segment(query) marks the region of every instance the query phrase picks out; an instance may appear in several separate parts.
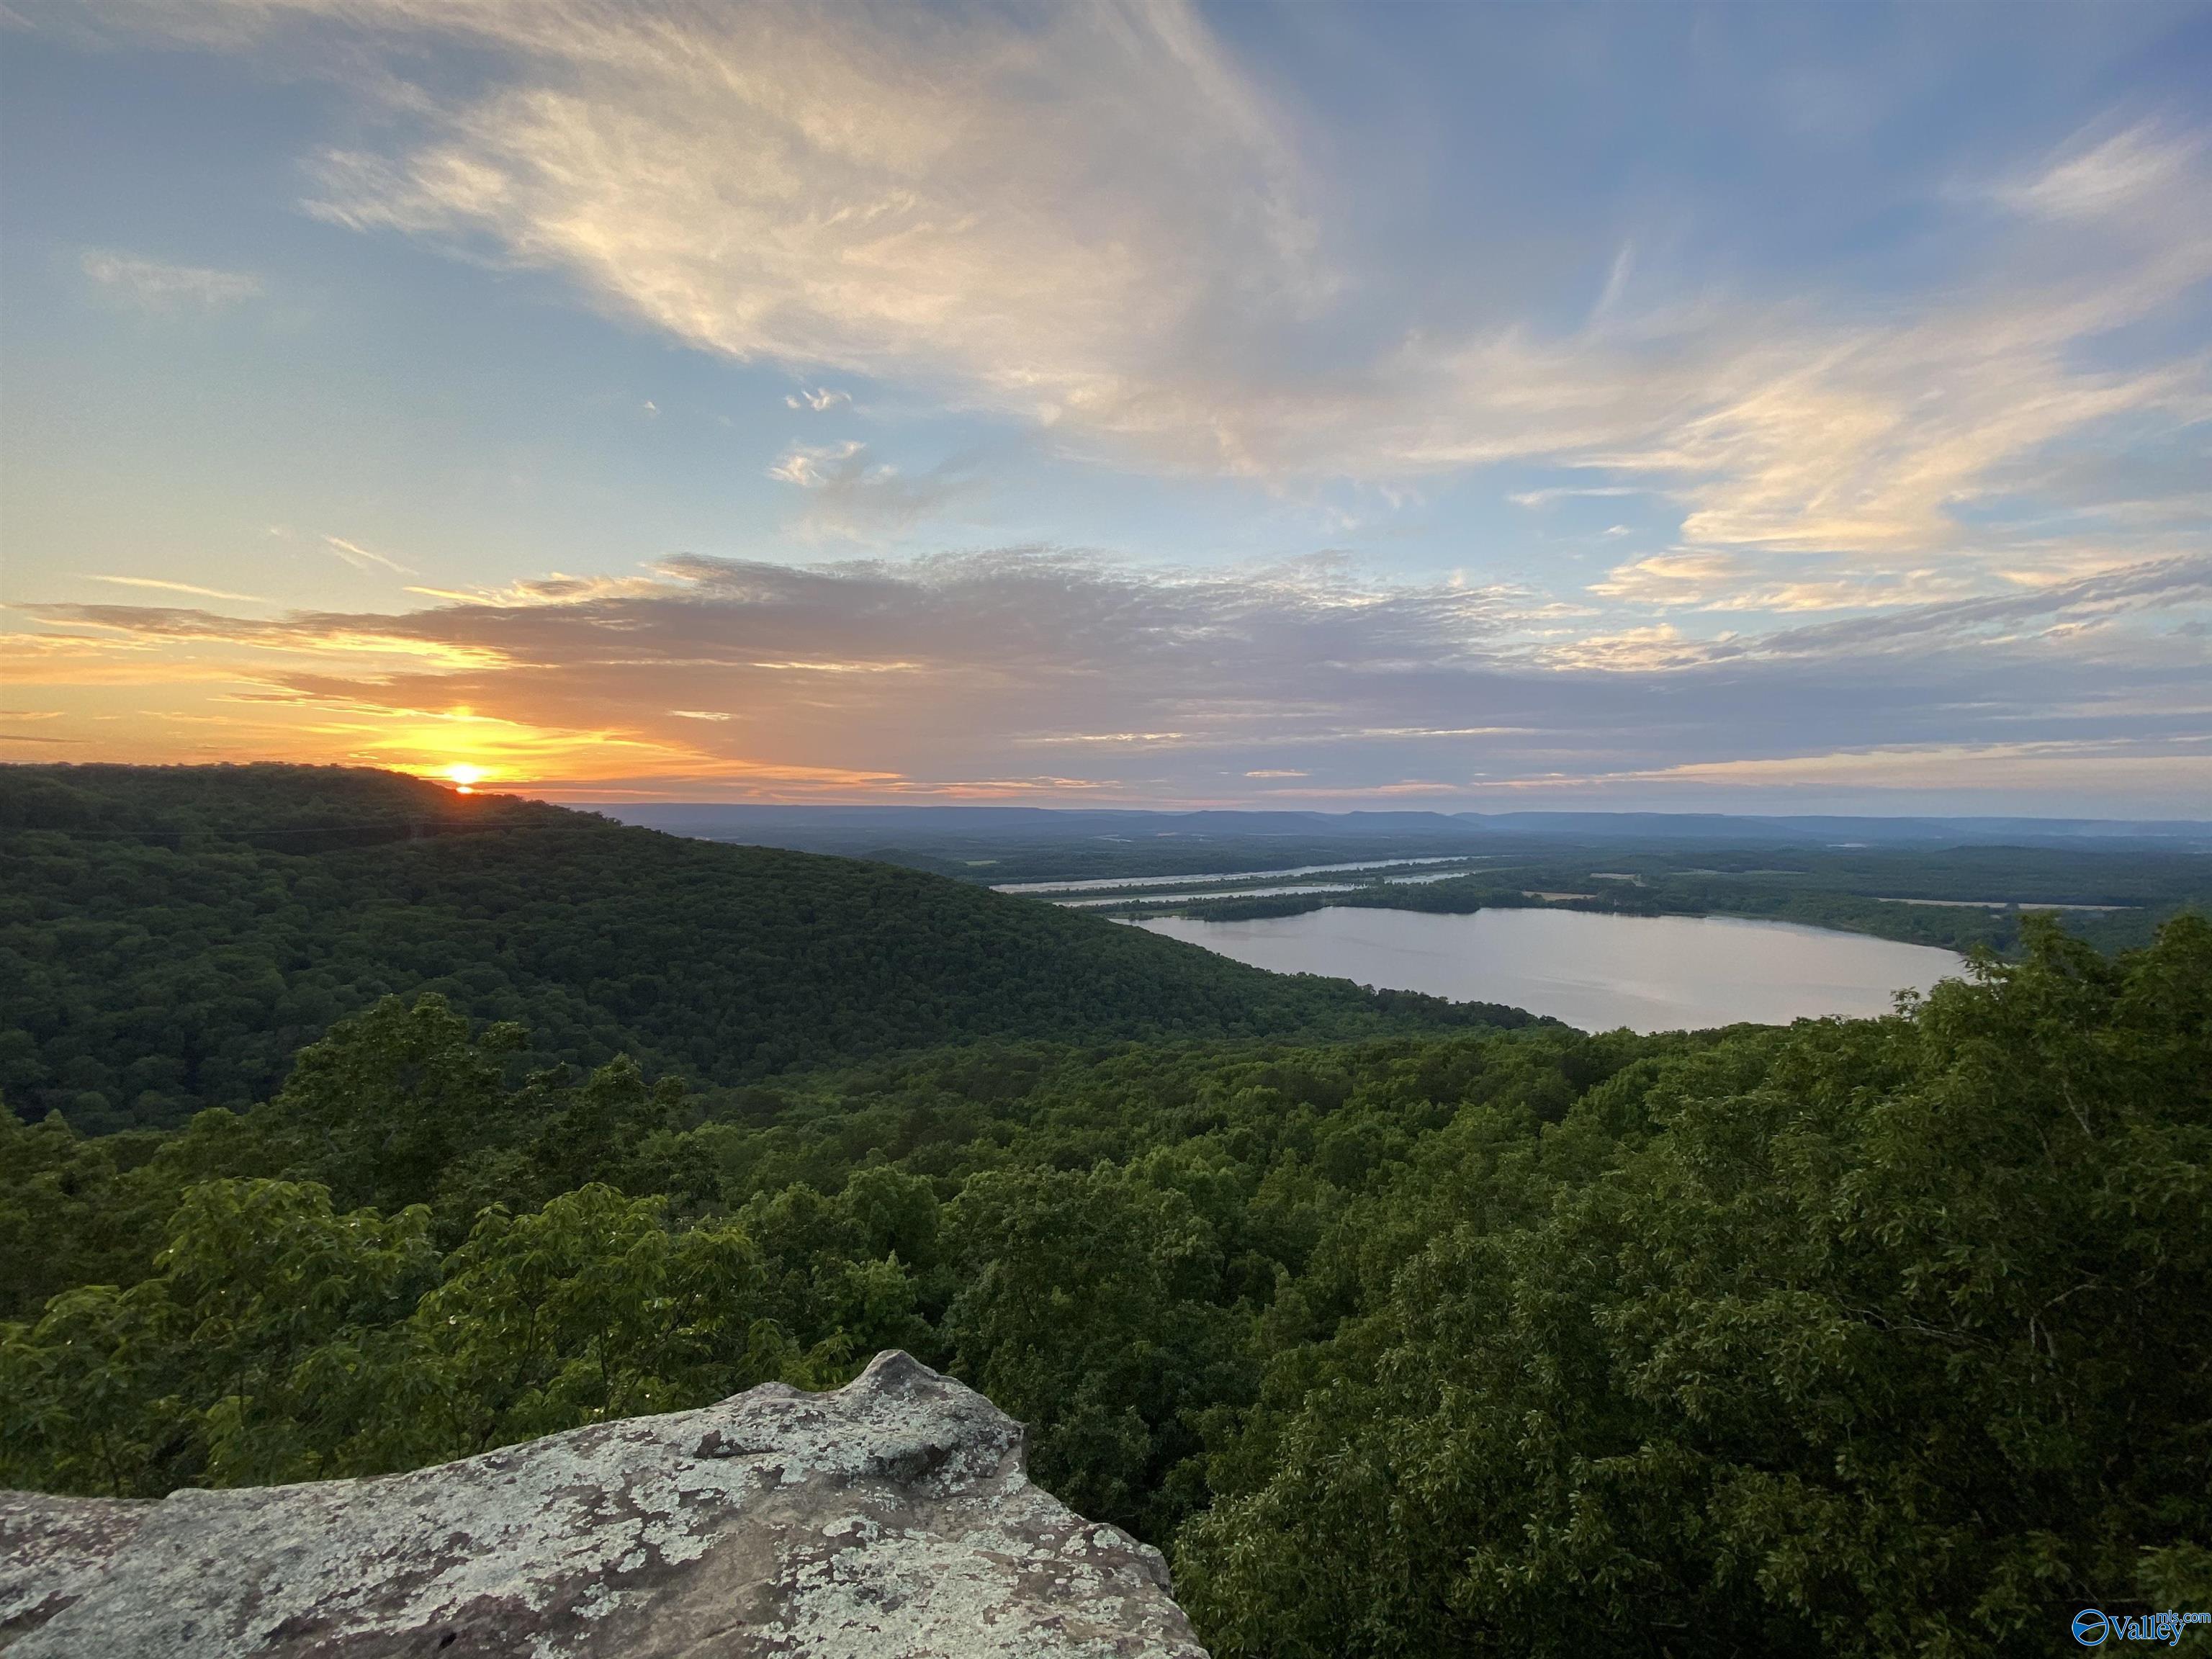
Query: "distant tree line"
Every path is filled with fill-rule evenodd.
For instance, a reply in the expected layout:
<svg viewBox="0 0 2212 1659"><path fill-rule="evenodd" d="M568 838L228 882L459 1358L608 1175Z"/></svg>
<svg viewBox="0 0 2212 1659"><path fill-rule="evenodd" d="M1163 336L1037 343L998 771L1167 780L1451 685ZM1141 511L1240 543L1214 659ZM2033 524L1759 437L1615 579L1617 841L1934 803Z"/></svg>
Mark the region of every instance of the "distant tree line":
<svg viewBox="0 0 2212 1659"><path fill-rule="evenodd" d="M2118 851L2096 854L1977 847L1843 856L1818 853L1787 854L1802 869L1684 869L1692 855L1604 854L1515 860L1509 867L1421 884L1380 884L1343 892L1224 897L1174 907L1187 915L1209 921L1244 921L1298 915L1333 905L1464 915L1486 908L1550 908L1626 915L1721 915L1800 923L1961 951L1984 948L2014 956L2024 946L2024 916L2042 911L2067 931L2108 951L2146 946L2162 921L2185 910L2212 915L2212 883L2202 856ZM1705 852L1693 856L1718 864L1748 865L1750 859ZM1163 904L1131 905L1127 915L1163 914ZM2022 900L2008 905L1967 902L1993 895Z"/></svg>

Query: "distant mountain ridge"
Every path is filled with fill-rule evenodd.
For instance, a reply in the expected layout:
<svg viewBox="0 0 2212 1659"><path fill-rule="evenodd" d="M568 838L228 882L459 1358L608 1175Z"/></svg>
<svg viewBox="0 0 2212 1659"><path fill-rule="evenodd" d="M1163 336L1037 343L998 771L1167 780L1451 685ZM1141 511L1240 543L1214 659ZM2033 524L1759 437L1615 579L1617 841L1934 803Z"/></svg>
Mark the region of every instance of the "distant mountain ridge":
<svg viewBox="0 0 2212 1659"><path fill-rule="evenodd" d="M1492 814L1402 811L1343 812L1225 810L1065 809L1018 806L800 805L699 803L599 805L593 808L623 822L689 836L739 840L748 836L867 838L1083 840L1116 836L1274 838L1326 841L1431 840L1470 850L1512 838L1601 842L1632 841L1723 845L2034 845L2127 842L2212 848L2212 821L1966 817L1782 816L1650 812L1528 811Z"/></svg>

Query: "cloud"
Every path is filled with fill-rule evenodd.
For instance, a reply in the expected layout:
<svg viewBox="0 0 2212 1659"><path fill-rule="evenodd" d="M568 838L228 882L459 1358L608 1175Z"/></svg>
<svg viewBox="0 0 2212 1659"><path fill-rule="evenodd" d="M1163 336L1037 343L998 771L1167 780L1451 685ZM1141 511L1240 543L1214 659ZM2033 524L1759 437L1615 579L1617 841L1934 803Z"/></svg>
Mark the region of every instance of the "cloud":
<svg viewBox="0 0 2212 1659"><path fill-rule="evenodd" d="M2061 802L2083 817L2082 802L2097 804L2086 816L2116 810L2111 803L2131 799L2165 803L2178 816L2201 817L2205 787L2212 782L2212 739L2195 737L2135 742L2033 742L1887 745L1738 761L1694 763L1575 780L1576 784L1605 788L1672 787L1710 795L1729 790L1766 793L1768 810L1790 810L1771 795L1816 792L1825 799L1850 799L1861 810L1918 811L1917 801L1934 801L1937 811L1972 810L1974 796L2021 792Z"/></svg>
<svg viewBox="0 0 2212 1659"><path fill-rule="evenodd" d="M866 540L876 534L903 529L978 487L977 480L963 475L958 461L946 463L928 473L909 477L895 466L873 461L868 447L859 441L850 441L824 447L793 446L769 469L768 477L808 492L810 497L801 523L813 533Z"/></svg>
<svg viewBox="0 0 2212 1659"><path fill-rule="evenodd" d="M1997 189L1996 200L2021 212L2075 222L2098 218L2144 206L2160 207L2178 189L2185 191L2203 146L2197 136L2164 130L2157 124L2145 121L2100 139L2089 134L2080 135L2034 174Z"/></svg>
<svg viewBox="0 0 2212 1659"><path fill-rule="evenodd" d="M850 441L821 448L794 445L767 471L769 477L805 489L821 489L865 476L866 470L866 448L860 442Z"/></svg>
<svg viewBox="0 0 2212 1659"><path fill-rule="evenodd" d="M1881 589L1832 582L1810 597L1786 589L1702 604L1713 592L1729 592L1737 574L1732 565L1708 556L1679 556L1646 560L1618 568L1593 591L1711 611L1756 608L1774 612L1887 606L1883 612L1802 624L1747 637L1732 632L1692 639L1668 623L1587 637L1539 653L1541 659L1574 667L1650 667L1734 659L1844 657L1863 662L1883 657L1918 656L1971 643L2073 640L2124 619L2174 611L2197 612L2212 598L2212 556L2190 555L2100 571L2069 580L2022 584L2006 595L1929 599L1927 590L1954 586L1931 576L1918 592L1908 586ZM2151 649L2139 636L2130 635L2128 649Z"/></svg>
<svg viewBox="0 0 2212 1659"><path fill-rule="evenodd" d="M1556 487L1511 494L1506 498L1514 504L1534 509L1545 507L1562 499L1618 497L1648 493L1641 489L1631 486L1593 486L1589 487Z"/></svg>
<svg viewBox="0 0 2212 1659"><path fill-rule="evenodd" d="M176 592L195 597L262 605L273 603L258 596L157 579L94 574L86 575L87 580L114 585Z"/></svg>
<svg viewBox="0 0 2212 1659"><path fill-rule="evenodd" d="M1741 588L1752 575L1752 568L1741 557L1726 553L1677 551L1648 557L1613 568L1601 581L1589 585L1589 592L1602 597L1662 606L1698 605Z"/></svg>
<svg viewBox="0 0 2212 1659"><path fill-rule="evenodd" d="M1662 623L1610 633L1592 633L1540 653L1540 659L1555 668L1643 673L1699 665L1741 653L1734 635L1726 634L1712 639L1690 639L1673 624Z"/></svg>
<svg viewBox="0 0 2212 1659"><path fill-rule="evenodd" d="M648 24L624 8L428 8L388 3L349 13L393 30L462 33L507 55L512 77L473 100L430 105L429 131L404 153L336 152L320 158L315 210L335 223L477 244L507 260L566 270L599 302L718 353L800 366L890 372L1040 418L1120 419L1154 397L1158 366L1211 314L1252 301L1299 303L1323 277L1307 255L1313 231L1291 188L1294 163L1282 125L1194 15L1176 5L941 15L911 8L714 9Z"/></svg>
<svg viewBox="0 0 2212 1659"><path fill-rule="evenodd" d="M86 276L104 291L151 313L165 313L190 310L212 313L261 295L264 289L261 278L252 274L167 263L112 251L88 249L82 253L79 266Z"/></svg>
<svg viewBox="0 0 2212 1659"><path fill-rule="evenodd" d="M839 9L684 14L647 27L621 10L369 9L396 28L471 32L505 56L507 72L476 97L422 100L423 134L395 151L325 155L316 210L349 227L395 231L568 274L594 302L705 349L810 370L857 372L1028 422L1059 451L1114 466L1283 479L1346 477L1387 484L1521 460L1585 469L1589 484L1516 493L1531 508L1571 495L1653 495L1678 506L1682 556L1738 556L1740 587L1660 602L1810 608L1925 598L1935 566L1961 588L1989 584L2023 538L2006 520L2049 511L2062 488L2079 527L2149 548L2106 484L2050 461L2118 430L2187 429L2212 398L2201 359L2099 363L2094 343L2171 305L2212 273L2212 231L2191 207L2212 191L2195 139L2145 125L2069 140L1986 197L2012 227L1942 285L1869 303L1814 292L1731 292L1724 272L1687 305L1617 246L1603 300L1571 333L1510 312L1449 319L1374 309L1385 285L1334 228L1345 211L1308 165L1286 120L1193 11L1170 5L1016 14ZM799 523L807 534L866 539L915 524L950 491L825 448L799 447L780 469L817 496Z"/></svg>
<svg viewBox="0 0 2212 1659"><path fill-rule="evenodd" d="M1586 590L1597 596L1655 609L1778 614L1889 609L1963 594L1973 586L1972 574L1923 567L1881 570L1839 568L1835 560L1801 561L1795 575L1779 580L1753 559L1738 553L1679 550L1618 565Z"/></svg>
<svg viewBox="0 0 2212 1659"><path fill-rule="evenodd" d="M379 569L392 574L417 574L411 568L400 563L386 556L364 548L353 542L335 536L326 535L322 539L328 549L342 560L359 570L371 572Z"/></svg>
<svg viewBox="0 0 2212 1659"><path fill-rule="evenodd" d="M810 390L803 388L796 393L786 396L785 402L787 406L794 410L804 408L819 413L851 402L851 395L847 392L823 387Z"/></svg>
<svg viewBox="0 0 2212 1659"><path fill-rule="evenodd" d="M1648 246L1606 229L1592 250L1611 264L1595 309L1562 319L1526 291L1445 305L1436 294L1486 295L1492 283L1407 281L1356 233L1361 204L1305 150L1293 119L1192 7L1171 3L1018 11L869 6L638 9L587 0L556 7L380 0L258 0L173 26L198 42L244 43L295 18L331 36L346 65L385 62L385 143L316 156L311 211L356 231L416 237L472 259L562 272L589 304L705 351L781 365L819 388L787 400L818 410L822 374L861 374L1028 425L1060 454L1157 472L1389 484L1519 461L1577 469L1590 484L1514 494L1532 508L1572 494L1647 493L1680 508L1681 548L1754 560L1747 587L1820 598L1795 562L1849 555L1837 594L1944 563L1984 584L2050 513L2146 554L2145 520L2191 515L2067 460L2204 428L2212 389L2201 353L2103 349L2118 331L2171 313L2212 274L2206 145L2193 128L2104 120L1965 192L1902 200L1945 257L1912 258L1862 292L1707 263L1671 280ZM915 483L860 472L815 504L811 529L859 536L920 517ZM482 74L432 86L400 78L424 40L461 40ZM1530 228L1505 218L1462 228L1508 248Z"/></svg>
<svg viewBox="0 0 2212 1659"><path fill-rule="evenodd" d="M1190 742L1194 734L1175 731L1154 732L1039 732L1017 740L1024 743L1043 745L1087 744L1120 746L1152 744L1180 744Z"/></svg>
<svg viewBox="0 0 2212 1659"><path fill-rule="evenodd" d="M106 605L26 607L43 625L74 636L47 678L56 682L151 653L182 677L227 674L233 703L309 732L333 725L388 757L470 720L556 776L628 788L775 798L976 799L1068 791L1134 802L1291 799L1336 802L1413 792L1471 801L1498 788L1688 788L1705 767L1734 790L1784 786L1777 765L1809 755L2016 746L2026 732L2071 747L2045 775L2024 749L2002 770L2016 805L2100 749L2162 744L2184 759L2134 774L2148 793L2122 811L2169 799L2212 721L2201 629L2212 561L2173 559L1982 599L1923 604L1862 621L1714 635L1663 623L1560 641L1530 641L1522 597L1504 589L1378 579L1338 558L1232 572L1128 570L1076 551L1030 547L896 562L867 558L804 566L679 555L643 576L595 585L562 578L405 612L232 617L211 611ZM1042 746L1055 755L1049 774L1027 764Z"/></svg>
<svg viewBox="0 0 2212 1659"><path fill-rule="evenodd" d="M2199 608L2212 598L2212 555L2198 554L2130 565L2063 582L2038 585L2008 595L1948 600L1879 617L1844 619L1793 629L1771 635L1764 648L1775 654L1802 655L1815 652L1885 654L1928 650L1931 641L1980 636L2013 637L2021 629L2051 635L2077 633L2088 624L2136 615Z"/></svg>

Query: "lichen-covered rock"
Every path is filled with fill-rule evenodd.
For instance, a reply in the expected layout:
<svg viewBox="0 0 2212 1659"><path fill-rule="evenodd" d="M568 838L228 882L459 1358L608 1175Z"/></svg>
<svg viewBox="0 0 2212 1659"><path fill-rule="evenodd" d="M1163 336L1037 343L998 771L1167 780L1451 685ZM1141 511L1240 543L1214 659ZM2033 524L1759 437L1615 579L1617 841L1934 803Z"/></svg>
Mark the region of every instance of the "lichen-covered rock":
<svg viewBox="0 0 2212 1659"><path fill-rule="evenodd" d="M443 1466L391 1477L223 1492L184 1491L145 1504L6 1494L0 1505L0 1642L15 1659L243 1659L243 1656L418 1656L720 1659L723 1655L888 1659L899 1656L1021 1659L1206 1659L1170 1594L1161 1557L1115 1528L1086 1522L1024 1478L1019 1426L974 1392L894 1352L842 1391L816 1395L772 1384L698 1411L607 1423Z"/></svg>
<svg viewBox="0 0 2212 1659"><path fill-rule="evenodd" d="M0 1648L7 1647L25 1632L47 1623L92 1590L155 1506L143 1502L60 1498L33 1493L0 1492Z"/></svg>

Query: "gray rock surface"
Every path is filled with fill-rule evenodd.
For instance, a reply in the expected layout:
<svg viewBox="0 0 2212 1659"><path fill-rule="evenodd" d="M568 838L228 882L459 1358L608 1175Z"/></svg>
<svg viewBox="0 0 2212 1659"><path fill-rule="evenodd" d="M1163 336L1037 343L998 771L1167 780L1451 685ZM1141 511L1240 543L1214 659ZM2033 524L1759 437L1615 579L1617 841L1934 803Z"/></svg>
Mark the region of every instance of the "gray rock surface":
<svg viewBox="0 0 2212 1659"><path fill-rule="evenodd" d="M258 1489L180 1492L150 1504L0 1494L0 1644L15 1659L224 1659L284 1656L678 1659L788 1655L793 1659L1206 1659L1177 1607L1160 1555L1113 1527L1086 1522L1025 1479L1019 1426L975 1392L892 1352L842 1390L817 1395L770 1384L699 1411L616 1421L404 1475Z"/></svg>

